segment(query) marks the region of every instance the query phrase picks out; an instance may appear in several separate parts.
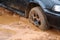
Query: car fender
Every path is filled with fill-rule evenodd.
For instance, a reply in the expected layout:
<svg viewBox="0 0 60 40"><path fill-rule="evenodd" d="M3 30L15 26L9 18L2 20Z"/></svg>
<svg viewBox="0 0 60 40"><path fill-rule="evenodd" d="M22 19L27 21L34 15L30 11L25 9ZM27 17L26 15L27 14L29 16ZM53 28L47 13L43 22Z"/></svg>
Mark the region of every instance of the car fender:
<svg viewBox="0 0 60 40"><path fill-rule="evenodd" d="M26 16L27 14L26 18L27 16L28 18L29 12L31 9L32 8L33 8L32 6L31 8L32 4L31 6L32 3L34 5L36 6L34 6L35 8L37 6L35 5L36 4L37 4L38 7L39 5L41 7L44 12L45 7L46 8L44 4L42 4L44 3L39 0L29 0L29 1L26 8L25 13Z"/></svg>
<svg viewBox="0 0 60 40"><path fill-rule="evenodd" d="M46 8L42 1L38 0L31 0L29 3L29 4L34 3L39 5L42 9Z"/></svg>

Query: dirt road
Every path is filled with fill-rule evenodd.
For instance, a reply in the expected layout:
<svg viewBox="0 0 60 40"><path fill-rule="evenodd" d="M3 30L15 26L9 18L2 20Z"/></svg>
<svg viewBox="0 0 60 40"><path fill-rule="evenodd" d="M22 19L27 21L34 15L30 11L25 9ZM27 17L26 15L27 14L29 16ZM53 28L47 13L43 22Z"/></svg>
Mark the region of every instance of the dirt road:
<svg viewBox="0 0 60 40"><path fill-rule="evenodd" d="M17 14L9 11L3 8L0 8L0 40L60 40L60 31L52 29L47 31L43 31L37 28L37 27L30 23L28 19L21 17ZM13 14L12 15L12 13L13 13Z"/></svg>

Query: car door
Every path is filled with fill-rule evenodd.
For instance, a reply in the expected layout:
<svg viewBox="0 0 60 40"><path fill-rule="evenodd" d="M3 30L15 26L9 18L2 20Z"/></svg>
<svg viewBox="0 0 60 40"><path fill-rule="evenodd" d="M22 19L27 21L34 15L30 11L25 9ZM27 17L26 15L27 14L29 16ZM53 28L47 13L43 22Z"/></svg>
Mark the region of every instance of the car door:
<svg viewBox="0 0 60 40"><path fill-rule="evenodd" d="M24 11L25 11L26 5L26 1L24 0L17 0L19 9L23 10Z"/></svg>
<svg viewBox="0 0 60 40"><path fill-rule="evenodd" d="M13 8L23 11L25 11L26 5L26 0L13 0L15 1L12 0L12 3L9 4L11 4Z"/></svg>
<svg viewBox="0 0 60 40"><path fill-rule="evenodd" d="M4 2L2 3L10 7L20 10L24 11L26 6L26 0L1 0Z"/></svg>
<svg viewBox="0 0 60 40"><path fill-rule="evenodd" d="M20 4L18 5L20 7L21 10L24 10L24 12L27 6L27 2L28 2L28 0L17 0L18 4ZM20 6L19 5L20 5Z"/></svg>

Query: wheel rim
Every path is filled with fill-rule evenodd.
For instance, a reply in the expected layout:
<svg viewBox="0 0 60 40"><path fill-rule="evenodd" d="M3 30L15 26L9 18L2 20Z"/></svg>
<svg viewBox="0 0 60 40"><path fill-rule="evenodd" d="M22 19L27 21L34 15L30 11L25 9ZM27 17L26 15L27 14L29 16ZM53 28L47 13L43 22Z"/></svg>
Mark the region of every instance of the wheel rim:
<svg viewBox="0 0 60 40"><path fill-rule="evenodd" d="M41 25L41 23L38 13L34 12L32 14L32 11L30 15L29 18L30 16L30 21L37 26L37 27Z"/></svg>

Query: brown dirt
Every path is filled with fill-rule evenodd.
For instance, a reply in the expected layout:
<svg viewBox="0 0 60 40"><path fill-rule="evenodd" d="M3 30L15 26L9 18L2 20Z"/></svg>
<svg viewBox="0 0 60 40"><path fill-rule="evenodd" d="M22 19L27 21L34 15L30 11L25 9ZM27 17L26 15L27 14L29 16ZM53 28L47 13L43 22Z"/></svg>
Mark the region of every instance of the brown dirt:
<svg viewBox="0 0 60 40"><path fill-rule="evenodd" d="M21 17L17 14L9 11L5 9L0 7L0 40L60 40L60 31L52 29L47 31L43 31L39 29L28 21L28 19ZM12 15L12 13L13 13L13 14Z"/></svg>

